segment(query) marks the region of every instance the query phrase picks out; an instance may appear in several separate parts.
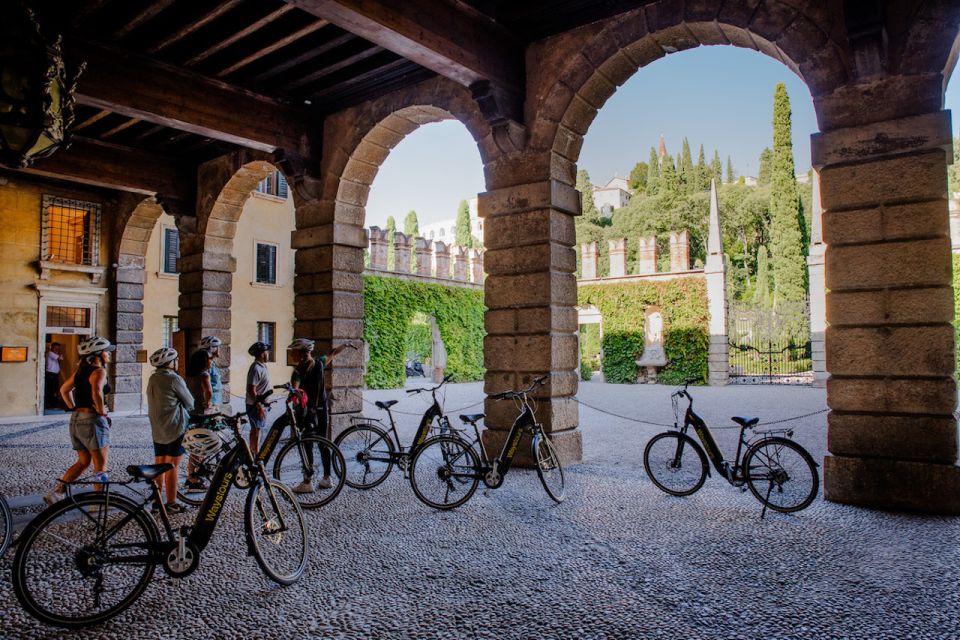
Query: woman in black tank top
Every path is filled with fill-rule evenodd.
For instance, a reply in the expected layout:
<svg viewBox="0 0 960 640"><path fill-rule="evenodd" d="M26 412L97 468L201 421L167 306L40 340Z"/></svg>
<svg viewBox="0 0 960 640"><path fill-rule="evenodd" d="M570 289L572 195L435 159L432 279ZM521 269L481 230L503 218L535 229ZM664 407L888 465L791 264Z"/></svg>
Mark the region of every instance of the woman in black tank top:
<svg viewBox="0 0 960 640"><path fill-rule="evenodd" d="M78 479L92 463L96 474L106 474L109 446L110 421L105 401L106 396L112 391L107 379L106 365L109 360L109 353L116 349L107 339L95 336L81 343L79 349L80 363L76 371L63 384L60 391L68 410L73 410L70 422L70 437L77 457L75 462L64 474L53 490L44 496L45 503L52 504L61 498L65 489L64 484ZM103 486L95 485L98 490Z"/></svg>

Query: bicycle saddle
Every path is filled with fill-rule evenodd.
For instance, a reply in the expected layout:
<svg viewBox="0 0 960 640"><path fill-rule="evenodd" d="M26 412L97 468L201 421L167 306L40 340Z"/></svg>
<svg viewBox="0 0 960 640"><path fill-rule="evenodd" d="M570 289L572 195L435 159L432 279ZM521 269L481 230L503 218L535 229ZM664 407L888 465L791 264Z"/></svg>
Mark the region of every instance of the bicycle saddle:
<svg viewBox="0 0 960 640"><path fill-rule="evenodd" d="M463 422L468 423L475 423L480 420L483 419L485 414L480 413L482 414L460 415L459 417Z"/></svg>
<svg viewBox="0 0 960 640"><path fill-rule="evenodd" d="M759 422L759 418L757 417L750 418L746 417L739 417L735 416L730 419L738 424L746 428L751 428Z"/></svg>
<svg viewBox="0 0 960 640"><path fill-rule="evenodd" d="M398 403L398 400L390 400L385 402L381 401L376 401L375 404L378 408L385 410L394 405Z"/></svg>
<svg viewBox="0 0 960 640"><path fill-rule="evenodd" d="M167 463L161 464L137 465L131 465L126 468L127 472L131 477L149 481L166 472L172 469L174 465Z"/></svg>

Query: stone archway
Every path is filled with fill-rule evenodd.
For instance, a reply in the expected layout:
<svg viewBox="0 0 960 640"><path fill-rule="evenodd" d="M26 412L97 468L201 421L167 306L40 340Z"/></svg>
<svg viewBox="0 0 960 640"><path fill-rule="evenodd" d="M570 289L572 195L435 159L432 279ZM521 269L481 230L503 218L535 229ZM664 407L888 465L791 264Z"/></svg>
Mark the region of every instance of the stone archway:
<svg viewBox="0 0 960 640"><path fill-rule="evenodd" d="M821 132L812 137L812 157L821 179L827 296L826 358L828 374L828 455L824 467L824 488L827 499L869 506L960 513L960 470L957 466L956 384L954 378L950 249L945 180L951 134L949 113L942 111L944 76L957 61L956 30L947 37L941 24L960 24L960 8L925 4L916 15L877 16L853 29L841 5L807 5L799 10L790 3L771 0L750 8L744 4L666 2L642 8L533 46L536 67L559 68L559 74L544 74L528 96L528 112L534 112L527 166L568 188L575 184L576 163L587 129L606 100L640 68L664 55L703 44L727 44L755 49L783 62L805 81L812 94ZM506 186L517 181L503 171ZM557 304L568 300L559 287ZM855 29L861 33L852 40L845 35Z"/></svg>
<svg viewBox="0 0 960 640"><path fill-rule="evenodd" d="M364 221L368 193L379 168L390 152L403 138L425 124L452 119L462 122L477 143L484 167L497 152L492 133L468 89L443 78L433 78L402 92L396 92L358 107L350 108L332 115L325 121L323 157L318 175L298 182L294 189L297 214L297 227L293 244L297 251L296 288L296 334L314 336L321 351L345 342L361 342L363 334L363 251L368 245ZM334 413L360 411L362 399L363 354L360 350L344 352L331 367L332 404ZM340 427L336 416L333 427Z"/></svg>

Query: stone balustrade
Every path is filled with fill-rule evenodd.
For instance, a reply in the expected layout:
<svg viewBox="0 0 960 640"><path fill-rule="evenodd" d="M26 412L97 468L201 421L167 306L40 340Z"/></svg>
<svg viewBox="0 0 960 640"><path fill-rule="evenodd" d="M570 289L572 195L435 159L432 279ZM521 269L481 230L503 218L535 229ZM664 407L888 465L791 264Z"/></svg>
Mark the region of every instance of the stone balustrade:
<svg viewBox="0 0 960 640"><path fill-rule="evenodd" d="M395 258L393 268L388 265L388 257L391 240L386 229L374 226L369 228L369 263L368 272L380 275L396 275L400 277L414 277L418 280L429 279L439 281L443 284L482 286L484 278L483 251L479 249L470 249L457 245L451 245L417 236L408 236L399 232L394 232L392 240Z"/></svg>

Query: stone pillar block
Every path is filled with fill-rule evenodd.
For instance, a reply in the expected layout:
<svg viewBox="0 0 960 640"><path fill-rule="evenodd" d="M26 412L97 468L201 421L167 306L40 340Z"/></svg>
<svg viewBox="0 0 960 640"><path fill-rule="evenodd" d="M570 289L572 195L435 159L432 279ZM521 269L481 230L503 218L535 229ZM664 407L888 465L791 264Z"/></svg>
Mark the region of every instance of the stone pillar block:
<svg viewBox="0 0 960 640"><path fill-rule="evenodd" d="M399 273L410 273L411 238L400 232L394 232L394 245L395 265L394 270Z"/></svg>
<svg viewBox="0 0 960 640"><path fill-rule="evenodd" d="M374 270L387 271L387 257L388 253L387 230L374 226L369 228L369 238L370 268Z"/></svg>
<svg viewBox="0 0 960 640"><path fill-rule="evenodd" d="M434 259L434 273L437 278L450 278L450 248L443 242L438 241L434 243L433 253Z"/></svg>
<svg viewBox="0 0 960 640"><path fill-rule="evenodd" d="M468 250L462 246L456 245L452 247L453 261L453 276L455 280L462 281L469 281L469 263Z"/></svg>
<svg viewBox="0 0 960 640"><path fill-rule="evenodd" d="M609 253L609 277L621 277L627 275L627 241L624 237L617 239L612 239L608 241Z"/></svg>
<svg viewBox="0 0 960 640"><path fill-rule="evenodd" d="M657 272L658 249L657 251L656 236L640 237L638 241L637 258L637 274L653 274Z"/></svg>
<svg viewBox="0 0 960 640"><path fill-rule="evenodd" d="M689 233L685 230L680 232L671 232L669 241L670 251L670 258L671 272L676 272L687 271L690 269L689 246Z"/></svg>
<svg viewBox="0 0 960 640"><path fill-rule="evenodd" d="M599 258L598 243L594 240L593 242L581 244L581 279L586 280L597 279L599 271Z"/></svg>
<svg viewBox="0 0 960 640"><path fill-rule="evenodd" d="M478 284L482 284L484 281L484 264L483 251L479 249L469 249L468 251L470 267L471 282Z"/></svg>
<svg viewBox="0 0 960 640"><path fill-rule="evenodd" d="M432 243L428 239L420 237L414 237L416 257L416 271L417 275L430 277L431 273L433 258Z"/></svg>

